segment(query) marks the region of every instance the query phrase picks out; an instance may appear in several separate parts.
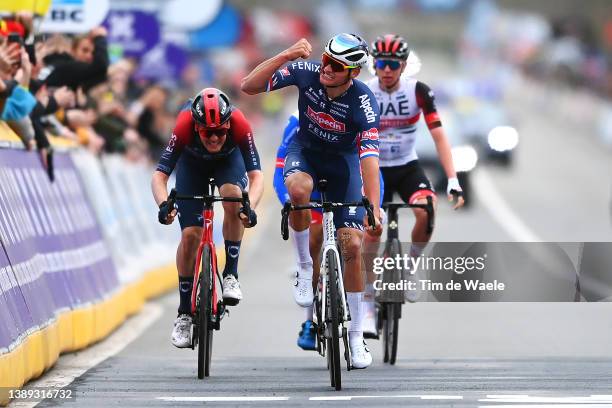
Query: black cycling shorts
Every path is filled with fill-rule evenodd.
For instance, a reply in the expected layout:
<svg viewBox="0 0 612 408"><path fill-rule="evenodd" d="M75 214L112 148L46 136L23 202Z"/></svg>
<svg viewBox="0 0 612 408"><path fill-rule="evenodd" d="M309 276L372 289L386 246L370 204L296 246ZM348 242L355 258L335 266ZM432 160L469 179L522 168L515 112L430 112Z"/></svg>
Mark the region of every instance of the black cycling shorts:
<svg viewBox="0 0 612 408"><path fill-rule="evenodd" d="M391 167L380 167L382 173L385 187L384 196L384 202L391 202L393 198L393 194L397 192L402 200L407 203L425 194L430 194L434 192L434 188L417 160L414 160L404 165Z"/></svg>

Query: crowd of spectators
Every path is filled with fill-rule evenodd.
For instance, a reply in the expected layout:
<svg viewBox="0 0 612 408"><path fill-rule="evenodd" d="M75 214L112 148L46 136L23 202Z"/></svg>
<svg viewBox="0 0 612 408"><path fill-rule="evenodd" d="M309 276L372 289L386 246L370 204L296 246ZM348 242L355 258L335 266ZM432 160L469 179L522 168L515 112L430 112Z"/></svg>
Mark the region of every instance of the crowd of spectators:
<svg viewBox="0 0 612 408"><path fill-rule="evenodd" d="M34 35L32 14L25 12L5 17L0 21L0 105L1 119L18 135L26 149L38 151L43 165L53 180L52 161L52 146L49 141L49 135L69 139L98 155L108 152L119 153L134 161L155 161L166 143L174 124L174 115L183 101L172 103L168 88L147 80L138 80L134 75L137 63L124 58L112 63L109 59L106 28L99 26L85 34L71 37L58 34L46 36Z"/></svg>

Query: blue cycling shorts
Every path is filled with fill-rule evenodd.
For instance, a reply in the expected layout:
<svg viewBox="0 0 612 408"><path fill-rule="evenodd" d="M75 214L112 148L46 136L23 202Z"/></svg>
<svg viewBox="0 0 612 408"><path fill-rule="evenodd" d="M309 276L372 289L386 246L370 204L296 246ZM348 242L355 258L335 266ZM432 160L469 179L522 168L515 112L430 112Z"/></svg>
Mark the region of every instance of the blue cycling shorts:
<svg viewBox="0 0 612 408"><path fill-rule="evenodd" d="M327 199L335 202L344 202L361 201L362 195L362 181L360 171L359 155L351 153L347 154L316 151L304 147L294 141L288 146L283 172L283 182L289 176L297 172L305 172L311 176L316 187L320 179L328 180L327 189ZM366 211L361 207L347 207L334 210L334 223L336 228L352 228L363 230L363 219ZM281 186L278 170L275 174L274 186L278 197L283 203L288 196L284 183ZM320 197L317 191L313 191L312 200Z"/></svg>

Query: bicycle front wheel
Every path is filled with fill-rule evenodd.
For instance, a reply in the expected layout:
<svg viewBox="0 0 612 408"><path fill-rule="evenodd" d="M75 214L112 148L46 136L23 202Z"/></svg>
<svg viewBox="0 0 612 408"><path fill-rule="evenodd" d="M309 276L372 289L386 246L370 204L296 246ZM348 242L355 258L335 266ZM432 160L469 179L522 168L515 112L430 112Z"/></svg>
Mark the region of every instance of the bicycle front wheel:
<svg viewBox="0 0 612 408"><path fill-rule="evenodd" d="M331 335L328 334L327 342L329 355L328 359L331 384L336 390L341 390L340 346L339 341L339 316L340 302L338 290L338 260L334 252L328 251L326 260L328 271L329 282L328 287L328 311L327 315L329 319L328 326Z"/></svg>
<svg viewBox="0 0 612 408"><path fill-rule="evenodd" d="M395 364L396 360L398 345L399 320L401 315L401 311L402 303L394 301L387 301L381 303L383 322L382 326L383 336L383 351L384 355L383 360L386 363ZM398 239L393 239L389 244L387 253L389 257L395 259L396 255L401 254L401 245ZM394 271L392 280L395 282L402 278L400 271ZM388 300L396 300L391 298Z"/></svg>
<svg viewBox="0 0 612 408"><path fill-rule="evenodd" d="M209 246L205 246L202 255L202 266L199 280L200 284L198 313L199 317L198 326L198 378L201 379L210 375L210 365L212 354L212 346L213 328L211 319L212 309L212 289L213 279L212 260Z"/></svg>
<svg viewBox="0 0 612 408"><path fill-rule="evenodd" d="M394 365L396 361L398 342L398 332L401 303L383 303L385 319L383 325L383 336L384 358L384 362L388 362L389 364Z"/></svg>

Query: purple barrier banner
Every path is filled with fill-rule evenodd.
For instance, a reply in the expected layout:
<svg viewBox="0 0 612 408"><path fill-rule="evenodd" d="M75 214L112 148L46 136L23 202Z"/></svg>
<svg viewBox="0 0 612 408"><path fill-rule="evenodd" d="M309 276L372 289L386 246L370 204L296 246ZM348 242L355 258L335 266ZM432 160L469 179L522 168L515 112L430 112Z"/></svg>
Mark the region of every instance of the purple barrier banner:
<svg viewBox="0 0 612 408"><path fill-rule="evenodd" d="M23 151L0 150L0 237L15 276L27 305L27 309L17 309L22 313L28 309L35 324L45 323L58 309L69 308L99 300L118 286L117 273L91 208L84 194L84 190L70 156L64 152L55 155L55 166L56 182L50 183L35 154Z"/></svg>
<svg viewBox="0 0 612 408"><path fill-rule="evenodd" d="M0 244L0 349L7 348L12 342L16 340L19 335L34 324L30 321L30 326L21 321L10 312L15 309L13 299L18 291L18 296L23 302L23 297L18 288L7 257L2 246Z"/></svg>
<svg viewBox="0 0 612 408"><path fill-rule="evenodd" d="M9 334L10 341L10 345L18 336L34 326L34 322L16 279L7 256L1 244L0 247L0 286L2 293L1 297L6 308L1 318L0 323Z"/></svg>

